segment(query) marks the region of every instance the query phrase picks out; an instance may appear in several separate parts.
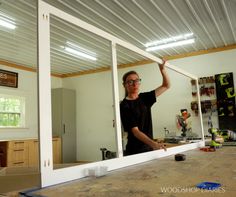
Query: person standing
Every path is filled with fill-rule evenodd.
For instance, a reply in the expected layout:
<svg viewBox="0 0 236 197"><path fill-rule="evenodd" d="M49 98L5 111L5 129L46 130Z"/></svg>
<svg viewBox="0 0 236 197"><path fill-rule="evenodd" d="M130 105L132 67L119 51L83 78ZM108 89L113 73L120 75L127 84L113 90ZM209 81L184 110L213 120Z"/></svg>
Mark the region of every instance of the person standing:
<svg viewBox="0 0 236 197"><path fill-rule="evenodd" d="M128 132L128 139L125 152L125 155L130 155L160 149L165 149L164 144L153 140L153 133L152 122L151 109L152 105L156 102L156 98L170 88L170 81L167 73L165 67L165 62L163 59L163 63L159 65L159 69L161 73L162 77L162 84L155 89L148 92L139 93L140 83L141 85L141 79L136 71L129 71L123 75L123 85L125 89L125 98L121 101L120 106L121 119L123 127L125 132Z"/></svg>

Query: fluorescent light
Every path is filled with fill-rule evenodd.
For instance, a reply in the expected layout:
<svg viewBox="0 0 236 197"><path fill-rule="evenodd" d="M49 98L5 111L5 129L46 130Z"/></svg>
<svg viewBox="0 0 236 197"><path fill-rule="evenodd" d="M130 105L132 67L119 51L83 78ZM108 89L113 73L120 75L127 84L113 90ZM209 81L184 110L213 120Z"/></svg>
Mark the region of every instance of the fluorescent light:
<svg viewBox="0 0 236 197"><path fill-rule="evenodd" d="M72 48L83 53L87 54L91 56L94 56L95 58L96 55L97 54L80 46L78 46L78 45L73 43L69 41L68 41L65 43L71 47L69 48Z"/></svg>
<svg viewBox="0 0 236 197"><path fill-rule="evenodd" d="M191 39L183 40L175 42L173 42L165 44L155 46L147 48L146 51L153 51L157 50L162 49L173 47L180 46L188 44L191 44L195 42L195 39L193 38Z"/></svg>
<svg viewBox="0 0 236 197"><path fill-rule="evenodd" d="M171 37L164 39L151 42L147 43L143 46L147 47L145 48L149 47L159 45L170 43L175 42L182 40L185 40L193 37L193 33L188 33L186 34L185 34L177 36Z"/></svg>
<svg viewBox="0 0 236 197"><path fill-rule="evenodd" d="M95 61L98 59L95 57L87 54L71 48L69 47L64 47L64 49L68 52L77 56L83 57L91 60Z"/></svg>
<svg viewBox="0 0 236 197"><path fill-rule="evenodd" d="M7 28L11 29L15 29L16 27L14 23L10 22L9 22L6 20L4 20L0 19L0 25Z"/></svg>
<svg viewBox="0 0 236 197"><path fill-rule="evenodd" d="M97 60L96 55L96 53L95 53L73 43L69 41L66 42L66 44L70 47L64 47L64 49L68 52L77 56L83 57L91 60L95 61Z"/></svg>

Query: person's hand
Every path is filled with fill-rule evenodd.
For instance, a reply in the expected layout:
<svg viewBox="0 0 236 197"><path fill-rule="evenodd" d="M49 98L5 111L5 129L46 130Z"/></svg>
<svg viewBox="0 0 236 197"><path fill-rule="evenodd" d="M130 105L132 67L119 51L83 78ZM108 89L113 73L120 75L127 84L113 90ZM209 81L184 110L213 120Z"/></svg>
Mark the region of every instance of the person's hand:
<svg viewBox="0 0 236 197"><path fill-rule="evenodd" d="M166 145L161 141L155 141L155 143L153 147L153 151L154 150L164 149L166 152L167 148L166 150Z"/></svg>
<svg viewBox="0 0 236 197"><path fill-rule="evenodd" d="M164 68L166 61L165 59L162 59L163 62L160 64L158 64L160 69L160 70L164 69Z"/></svg>

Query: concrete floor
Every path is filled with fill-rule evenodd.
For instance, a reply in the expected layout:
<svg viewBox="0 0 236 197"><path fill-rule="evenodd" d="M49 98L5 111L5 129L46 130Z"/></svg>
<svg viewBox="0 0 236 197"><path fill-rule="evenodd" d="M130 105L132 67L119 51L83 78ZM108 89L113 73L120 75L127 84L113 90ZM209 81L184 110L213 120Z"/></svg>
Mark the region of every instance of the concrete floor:
<svg viewBox="0 0 236 197"><path fill-rule="evenodd" d="M0 171L0 197L3 196L10 191L19 191L23 190L27 188L33 188L31 187L39 188L40 184L40 176L39 171L37 168L23 167L9 167L7 168L1 168Z"/></svg>
<svg viewBox="0 0 236 197"><path fill-rule="evenodd" d="M209 196L232 197L236 196L236 146L232 147L224 147L214 152L204 152L197 149L195 150L185 152L187 160L178 162L174 160L174 156L163 158L149 162L129 167L114 171L103 177L95 178L87 178L39 190L30 194L33 196L63 197L67 196L90 197L149 197L166 196L170 197L187 196ZM201 190L195 187L198 184L205 181L221 183L222 187L217 190Z"/></svg>
<svg viewBox="0 0 236 197"><path fill-rule="evenodd" d="M13 196L18 196L18 191L28 190L32 188L40 188L40 175L38 167L0 167L0 197L5 196L10 193ZM77 162L79 163L59 164L54 164L54 169L62 168L70 166L80 165L81 163Z"/></svg>

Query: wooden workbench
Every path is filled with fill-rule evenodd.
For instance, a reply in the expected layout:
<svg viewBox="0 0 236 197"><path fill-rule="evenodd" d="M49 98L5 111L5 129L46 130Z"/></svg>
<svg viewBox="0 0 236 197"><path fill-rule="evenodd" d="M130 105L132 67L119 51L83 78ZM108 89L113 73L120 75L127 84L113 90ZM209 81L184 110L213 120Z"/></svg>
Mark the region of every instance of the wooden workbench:
<svg viewBox="0 0 236 197"><path fill-rule="evenodd" d="M149 197L166 196L170 197L185 196L209 196L232 197L236 197L236 147L224 147L214 152L203 152L197 149L185 152L186 160L178 162L174 160L174 156L171 156L164 158L125 168L108 173L106 176L97 178L91 177L39 190L30 194L53 197L77 196L86 197ZM200 190L195 187L197 184L205 181L212 182L217 182L222 184L221 188L215 191L204 190Z"/></svg>

